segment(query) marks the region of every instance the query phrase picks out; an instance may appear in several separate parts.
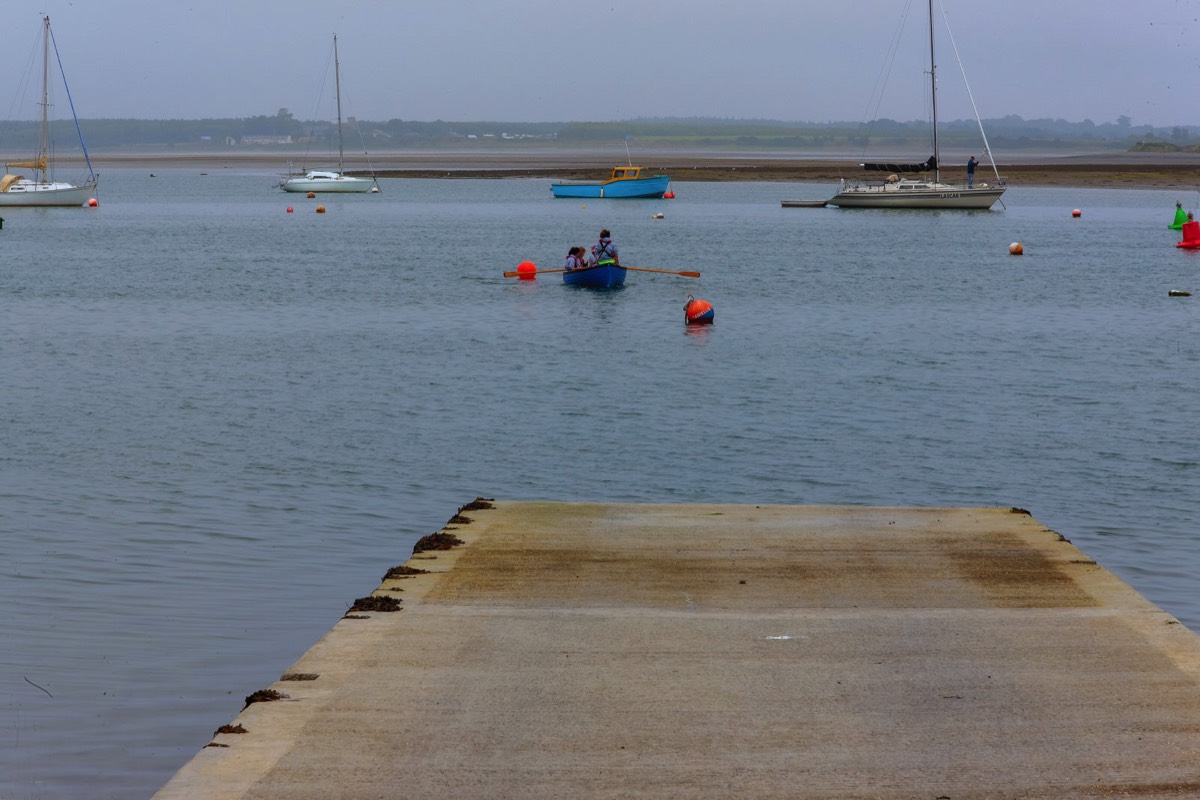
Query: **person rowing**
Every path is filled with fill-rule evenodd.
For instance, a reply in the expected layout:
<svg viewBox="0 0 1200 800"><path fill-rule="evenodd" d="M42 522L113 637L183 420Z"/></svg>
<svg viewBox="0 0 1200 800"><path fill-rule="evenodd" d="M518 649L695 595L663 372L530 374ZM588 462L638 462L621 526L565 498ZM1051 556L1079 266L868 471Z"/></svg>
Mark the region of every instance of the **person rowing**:
<svg viewBox="0 0 1200 800"><path fill-rule="evenodd" d="M620 266L617 244L612 241L610 231L606 229L601 229L599 241L591 249L591 262L597 266Z"/></svg>
<svg viewBox="0 0 1200 800"><path fill-rule="evenodd" d="M587 268L587 265L584 260L585 249L581 246L572 246L569 250L564 265L564 269L568 271Z"/></svg>

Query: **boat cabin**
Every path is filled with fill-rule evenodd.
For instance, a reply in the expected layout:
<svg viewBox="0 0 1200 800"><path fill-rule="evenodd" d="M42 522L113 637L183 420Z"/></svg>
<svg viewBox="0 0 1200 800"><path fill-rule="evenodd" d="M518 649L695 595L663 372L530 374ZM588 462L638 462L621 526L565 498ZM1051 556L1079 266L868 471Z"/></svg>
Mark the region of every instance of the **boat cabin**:
<svg viewBox="0 0 1200 800"><path fill-rule="evenodd" d="M640 166L629 166L625 167L614 167L610 181L633 180L640 178L640 173L643 168Z"/></svg>

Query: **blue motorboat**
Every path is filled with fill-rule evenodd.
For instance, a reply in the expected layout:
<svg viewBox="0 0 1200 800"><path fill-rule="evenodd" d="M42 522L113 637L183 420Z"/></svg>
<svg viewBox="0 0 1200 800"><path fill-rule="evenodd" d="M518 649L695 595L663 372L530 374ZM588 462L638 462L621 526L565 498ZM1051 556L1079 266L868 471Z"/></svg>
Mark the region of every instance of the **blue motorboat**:
<svg viewBox="0 0 1200 800"><path fill-rule="evenodd" d="M551 184L551 190L555 198L662 198L667 191L670 180L669 175L642 176L643 167L630 165L614 167L611 177L603 181L569 181Z"/></svg>
<svg viewBox="0 0 1200 800"><path fill-rule="evenodd" d="M627 272L625 268L612 264L599 265L564 271L563 280L566 285L582 287L606 289L619 287L624 284Z"/></svg>

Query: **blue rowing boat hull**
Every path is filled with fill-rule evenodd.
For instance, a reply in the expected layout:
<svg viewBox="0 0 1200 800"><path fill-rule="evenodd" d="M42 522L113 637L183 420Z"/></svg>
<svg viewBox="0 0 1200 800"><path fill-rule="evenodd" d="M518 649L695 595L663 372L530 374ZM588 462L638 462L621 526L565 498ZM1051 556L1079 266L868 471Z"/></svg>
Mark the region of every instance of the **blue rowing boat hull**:
<svg viewBox="0 0 1200 800"><path fill-rule="evenodd" d="M665 174L646 178L628 179L591 183L556 183L551 185L553 196L557 198L662 198L668 187L671 178Z"/></svg>
<svg viewBox="0 0 1200 800"><path fill-rule="evenodd" d="M568 271L563 273L563 280L566 285L593 288L615 288L623 285L628 271L621 267L610 265L604 265Z"/></svg>

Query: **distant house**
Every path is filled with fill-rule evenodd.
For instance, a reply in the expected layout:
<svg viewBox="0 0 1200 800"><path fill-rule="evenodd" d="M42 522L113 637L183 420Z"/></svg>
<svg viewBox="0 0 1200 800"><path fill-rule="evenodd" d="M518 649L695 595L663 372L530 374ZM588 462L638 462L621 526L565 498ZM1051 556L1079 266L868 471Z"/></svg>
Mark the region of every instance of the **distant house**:
<svg viewBox="0 0 1200 800"><path fill-rule="evenodd" d="M293 144L293 139L292 135L273 136L242 136L240 142L243 145L270 145Z"/></svg>

